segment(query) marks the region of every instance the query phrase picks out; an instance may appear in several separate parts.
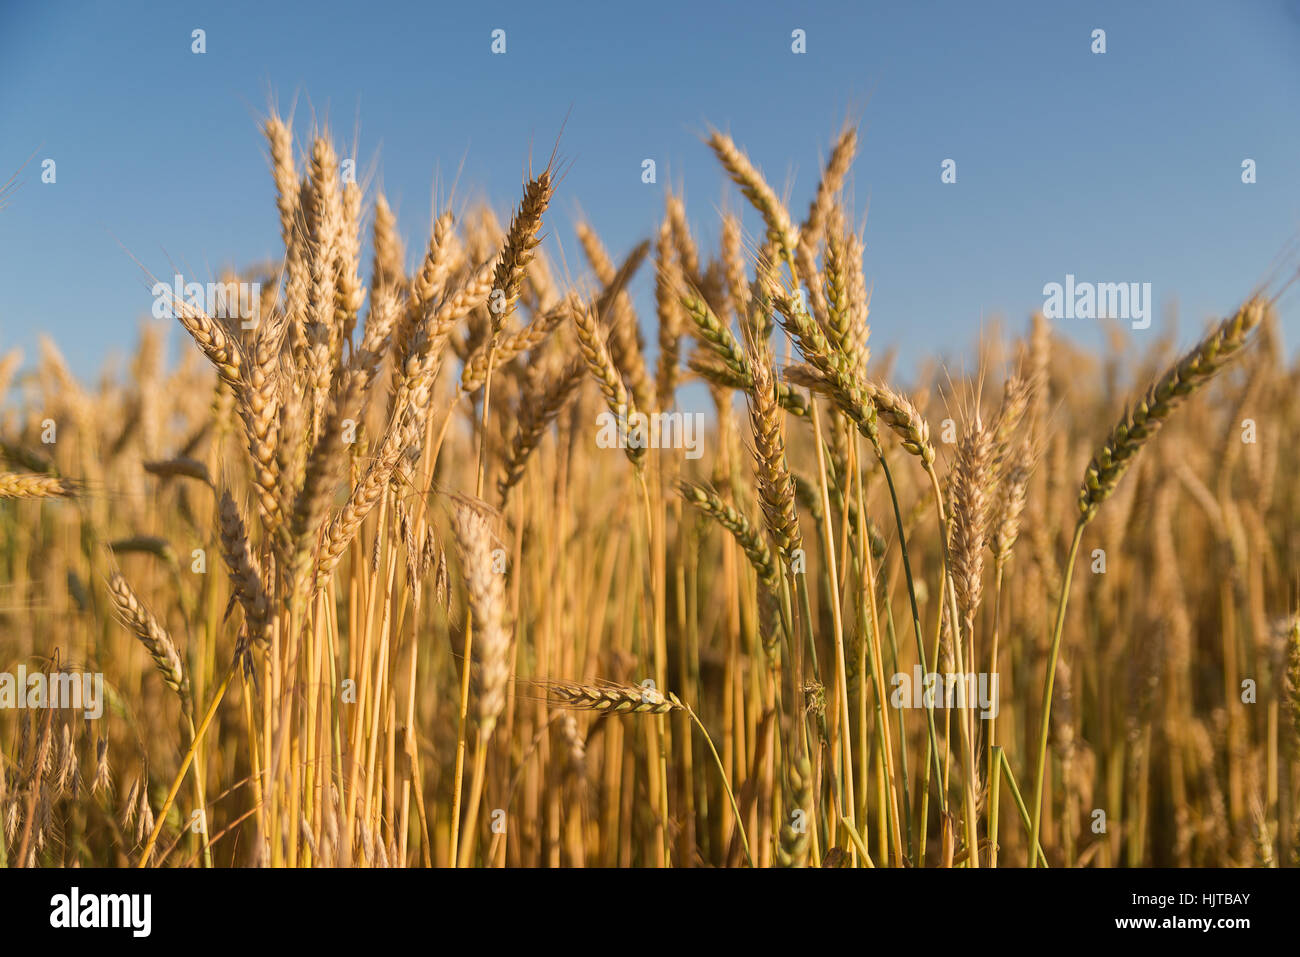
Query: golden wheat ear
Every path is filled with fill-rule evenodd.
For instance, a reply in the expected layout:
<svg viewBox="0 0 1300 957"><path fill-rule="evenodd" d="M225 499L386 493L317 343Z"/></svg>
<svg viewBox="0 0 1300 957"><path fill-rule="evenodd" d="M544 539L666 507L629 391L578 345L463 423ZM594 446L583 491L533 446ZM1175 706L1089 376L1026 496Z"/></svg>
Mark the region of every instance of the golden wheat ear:
<svg viewBox="0 0 1300 957"><path fill-rule="evenodd" d="M1285 635L1286 673L1287 679L1286 683L1287 703L1296 739L1296 746L1300 748L1300 614L1296 614L1292 619Z"/></svg>
<svg viewBox="0 0 1300 957"><path fill-rule="evenodd" d="M799 235L791 220L787 209L744 151L737 146L730 136L714 129L708 140L708 144L728 174L763 218L768 230L768 239L776 245L783 256L794 257L799 247Z"/></svg>
<svg viewBox="0 0 1300 957"><path fill-rule="evenodd" d="M70 480L55 476L15 473L0 473L0 498L66 498L73 497L77 491L76 485Z"/></svg>
<svg viewBox="0 0 1300 957"><path fill-rule="evenodd" d="M140 641L154 662L156 668L166 684L179 696L185 708L189 708L189 684L176 645L167 631L138 597L124 577L115 571L109 579L108 588L116 609L123 622Z"/></svg>
<svg viewBox="0 0 1300 957"><path fill-rule="evenodd" d="M580 710L590 710L605 714L662 714L685 709L680 701L671 693L666 696L655 688L608 683L587 683L552 681L545 684L555 702Z"/></svg>
<svg viewBox="0 0 1300 957"><path fill-rule="evenodd" d="M508 658L511 634L506 622L505 599L505 577L494 569L493 535L487 518L482 510L462 502L457 504L453 522L471 610L480 664L476 675L478 724L483 739L490 737L504 708L509 674ZM472 663L465 661L463 666L469 668Z"/></svg>

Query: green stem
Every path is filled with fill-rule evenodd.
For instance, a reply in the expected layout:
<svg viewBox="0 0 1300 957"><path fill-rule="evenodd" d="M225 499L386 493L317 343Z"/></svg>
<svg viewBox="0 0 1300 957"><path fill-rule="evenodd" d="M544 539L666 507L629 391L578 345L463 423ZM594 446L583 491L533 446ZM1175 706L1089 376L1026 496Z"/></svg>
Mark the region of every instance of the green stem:
<svg viewBox="0 0 1300 957"><path fill-rule="evenodd" d="M1001 763L1006 775L1006 781L1021 815L1022 821L1027 831L1032 831L1032 827L1027 810L1018 787L1008 759L1003 749L999 746L996 750L1001 753ZM1048 867L1045 855L1036 839L1031 839L1031 847L1037 848L1037 854L1033 856L1033 861L1041 860L1044 867Z"/></svg>
<svg viewBox="0 0 1300 957"><path fill-rule="evenodd" d="M900 548L911 607L916 643L923 674L930 672L921 631L921 624L903 522L895 486L882 450L877 447L876 452L887 482L899 535ZM926 705L928 724L927 730L930 751L937 780L943 781L938 750L938 737L935 722L933 700ZM940 785L938 789L941 813L947 813L945 789ZM922 857L924 852L925 822L921 823Z"/></svg>
<svg viewBox="0 0 1300 957"><path fill-rule="evenodd" d="M674 695L670 698L682 706L703 735L719 770L722 783L730 802L742 842L746 858L751 868L755 866L741 815L733 792L727 777L720 757L708 732L692 708L681 701Z"/></svg>
<svg viewBox="0 0 1300 957"><path fill-rule="evenodd" d="M1087 520L1081 517L1077 523L1065 566L1054 631L1049 653L1042 706L1031 832L1031 848L1038 846L1041 822L1042 801L1055 674L1070 591L1073 569ZM1035 868L1038 858L1031 853L1029 868Z"/></svg>

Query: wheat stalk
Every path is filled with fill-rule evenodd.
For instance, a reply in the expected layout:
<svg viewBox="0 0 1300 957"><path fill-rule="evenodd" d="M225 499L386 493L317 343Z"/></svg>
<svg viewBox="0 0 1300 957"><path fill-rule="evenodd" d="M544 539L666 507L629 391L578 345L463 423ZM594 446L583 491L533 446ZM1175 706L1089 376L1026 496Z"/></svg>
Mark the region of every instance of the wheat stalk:
<svg viewBox="0 0 1300 957"><path fill-rule="evenodd" d="M1084 530L1116 486L1145 444L1153 437L1165 420L1244 348L1252 331L1260 325L1271 305L1259 296L1250 298L1233 315L1224 320L1163 374L1114 428L1085 471L1078 498L1079 515L1067 557L1053 636L1050 643L1040 725L1030 847L1037 848L1041 825L1042 797L1055 675L1074 565ZM1031 853L1029 867L1035 867L1038 859Z"/></svg>

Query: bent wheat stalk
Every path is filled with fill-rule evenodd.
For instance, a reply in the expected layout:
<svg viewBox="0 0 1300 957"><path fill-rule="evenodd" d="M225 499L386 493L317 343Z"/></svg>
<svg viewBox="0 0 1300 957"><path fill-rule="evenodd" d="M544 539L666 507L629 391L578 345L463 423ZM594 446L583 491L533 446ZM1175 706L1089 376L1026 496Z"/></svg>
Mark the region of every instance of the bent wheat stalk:
<svg viewBox="0 0 1300 957"><path fill-rule="evenodd" d="M1137 404L1119 421L1087 467L1078 497L1079 514L1068 552L1049 653L1043 694L1032 815L1030 848L1037 848L1040 834L1043 788L1054 682L1073 571L1084 530L1138 455L1168 417L1242 350L1254 329L1261 324L1271 303L1256 295L1243 304L1234 315L1226 319L1152 385ZM1031 852L1029 867L1037 866L1037 856Z"/></svg>
<svg viewBox="0 0 1300 957"><path fill-rule="evenodd" d="M752 868L754 863L741 814L722 762L710 735L692 708L671 691L666 695L651 687L603 684L599 685L574 682L547 682L547 689L563 705L581 710L597 711L603 714L664 714L684 710L704 736L718 769L734 815L746 857Z"/></svg>

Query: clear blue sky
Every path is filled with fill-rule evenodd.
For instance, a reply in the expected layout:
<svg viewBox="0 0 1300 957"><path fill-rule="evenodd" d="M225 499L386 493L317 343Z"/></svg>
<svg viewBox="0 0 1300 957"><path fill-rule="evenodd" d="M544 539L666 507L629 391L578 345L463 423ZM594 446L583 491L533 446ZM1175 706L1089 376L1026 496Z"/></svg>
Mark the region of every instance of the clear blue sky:
<svg viewBox="0 0 1300 957"><path fill-rule="evenodd" d="M711 123L731 132L802 216L832 134L847 115L862 122L862 149L851 183L858 215L867 210L866 270L873 287L873 346L900 346L905 364L933 352L968 354L982 324L1001 314L1017 329L1043 301L1042 287L1073 272L1080 280L1152 282L1157 321L1177 304L1185 340L1252 290L1300 224L1300 0L1225 2L831 3L749 2L310 3L70 3L5 1L0 24L0 182L35 153L0 220L0 351L19 344L33 360L38 333L52 335L80 373L96 372L107 353L128 354L152 299L135 255L151 272L208 281L221 267L262 261L278 254L278 227L260 122L271 99L296 106L300 134L316 113L352 139L395 205L411 254L424 244L435 180L447 188L462 165L457 197L480 193L507 216L530 153L543 164L568 113L559 152L571 164L549 218L547 252L581 263L572 225L581 207L617 254L652 233L668 182L685 183L689 216L707 244L716 238L716 212L730 191L700 136ZM1085 342L1100 341L1097 322L1061 319L1063 331ZM490 31L507 30L507 54L490 54ZM659 183L641 183L641 161L657 159ZM1258 183L1241 184L1242 159L1256 160ZM1093 28L1106 30L1106 54L1089 52ZM940 183L940 164L955 159L958 183ZM207 54L190 53L194 28L206 30ZM791 53L791 30L806 30L807 53ZM57 160L57 183L40 182L44 158ZM1295 345L1297 309L1293 297L1283 315ZM648 274L636 292L649 311Z"/></svg>

